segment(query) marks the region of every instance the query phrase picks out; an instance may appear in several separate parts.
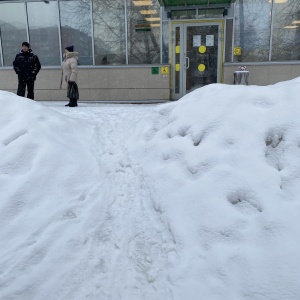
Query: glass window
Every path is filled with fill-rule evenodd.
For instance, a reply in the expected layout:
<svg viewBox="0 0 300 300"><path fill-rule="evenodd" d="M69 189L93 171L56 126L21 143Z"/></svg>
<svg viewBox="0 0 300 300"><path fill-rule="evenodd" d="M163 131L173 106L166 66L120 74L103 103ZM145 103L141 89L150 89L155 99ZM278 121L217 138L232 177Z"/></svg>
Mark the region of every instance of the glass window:
<svg viewBox="0 0 300 300"><path fill-rule="evenodd" d="M59 1L60 9L61 32L62 48L62 53L66 46L74 45L74 51L79 52L79 58L78 63L82 65L93 65L92 39L91 16L91 4L90 0L70 0L72 1L62 0L64 1Z"/></svg>
<svg viewBox="0 0 300 300"><path fill-rule="evenodd" d="M117 64L126 64L126 52L125 29L125 11L124 0L100 0L102 1L93 0L93 11L94 33L95 61L96 65Z"/></svg>
<svg viewBox="0 0 300 300"><path fill-rule="evenodd" d="M234 44L235 47L241 47L241 55L234 56L234 61L251 62L268 61L269 59L271 20L271 1L267 0L236 0L236 5L235 39Z"/></svg>
<svg viewBox="0 0 300 300"><path fill-rule="evenodd" d="M4 3L0 5L0 27L2 47L4 66L12 66L12 63L17 53L21 50L22 46L22 42L27 41L27 34L26 29L27 25L25 7L24 3Z"/></svg>
<svg viewBox="0 0 300 300"><path fill-rule="evenodd" d="M197 15L197 13L196 9L192 10L175 10L171 12L171 17L173 20L182 19L196 19Z"/></svg>
<svg viewBox="0 0 300 300"><path fill-rule="evenodd" d="M300 0L288 0L286 1L274 1L273 25L272 48L272 60L275 61L296 60L300 59Z"/></svg>
<svg viewBox="0 0 300 300"><path fill-rule="evenodd" d="M170 36L170 30L169 21L166 21L162 22L162 63L164 64L168 64L169 62L169 54Z"/></svg>
<svg viewBox="0 0 300 300"><path fill-rule="evenodd" d="M232 60L232 47L233 29L233 19L226 19L226 28L225 51L225 62L231 62Z"/></svg>
<svg viewBox="0 0 300 300"><path fill-rule="evenodd" d="M223 15L224 9L208 9L210 10L206 10L206 18L223 18Z"/></svg>
<svg viewBox="0 0 300 300"><path fill-rule="evenodd" d="M46 2L27 2L28 17L29 29L30 43L34 53L38 55L39 58L42 65L51 66L61 65L60 52L59 40L58 15L58 7L56 1ZM40 13L44 11L48 13Z"/></svg>
<svg viewBox="0 0 300 300"><path fill-rule="evenodd" d="M160 6L157 0L148 1L128 0L128 17L127 15L128 22L128 59L130 64L151 64L160 63Z"/></svg>

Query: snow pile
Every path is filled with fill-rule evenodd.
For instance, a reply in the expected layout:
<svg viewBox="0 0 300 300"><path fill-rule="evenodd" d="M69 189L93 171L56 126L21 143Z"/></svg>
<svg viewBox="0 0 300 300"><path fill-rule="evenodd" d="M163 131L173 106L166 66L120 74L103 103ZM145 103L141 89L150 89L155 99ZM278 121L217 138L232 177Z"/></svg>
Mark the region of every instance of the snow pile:
<svg viewBox="0 0 300 300"><path fill-rule="evenodd" d="M176 247L173 253L174 267L168 271L170 281L175 299L229 299L273 299L300 299L300 285L299 281L300 269L300 228L298 224L300 215L300 104L299 100L300 88L300 79L266 87L248 86L230 86L218 84L210 85L190 93L177 102L157 107L151 118L141 123L132 140L130 151L135 151L139 158L145 174L156 181L156 208L168 222Z"/></svg>
<svg viewBox="0 0 300 300"><path fill-rule="evenodd" d="M59 289L56 282L53 287L53 280L59 281L66 276L70 263L73 267L72 257L75 249L74 240L79 238L81 233L77 231L76 222L72 223L84 208L84 201L91 191L92 184L90 178L99 176L97 161L94 156L86 137L95 133L92 124L83 123L54 112L35 102L0 90L0 226L0 299L59 299L59 297L47 298L50 293L50 289Z"/></svg>
<svg viewBox="0 0 300 300"><path fill-rule="evenodd" d="M300 213L300 128L299 111L300 78L275 85L264 87L213 84L190 93L179 101L158 106L145 117L149 110L140 106L116 106L65 108L49 108L30 100L0 91L0 300L67 300L71 299L114 300L200 300L300 300L300 252L300 228L298 224Z"/></svg>

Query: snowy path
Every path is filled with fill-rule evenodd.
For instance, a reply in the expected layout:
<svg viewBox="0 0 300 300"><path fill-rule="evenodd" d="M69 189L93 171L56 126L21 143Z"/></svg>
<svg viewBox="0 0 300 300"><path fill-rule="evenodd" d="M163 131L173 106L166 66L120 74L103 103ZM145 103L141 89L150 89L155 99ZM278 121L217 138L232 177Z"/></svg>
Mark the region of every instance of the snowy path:
<svg viewBox="0 0 300 300"><path fill-rule="evenodd" d="M167 223L155 202L156 198L153 180L145 177L143 170L136 158L126 150L123 144L124 140L140 118L153 108L153 106L137 105L132 106L124 105L97 105L93 107L83 107L73 110L68 108L52 107L53 109L76 118L85 119L95 123L97 135L96 139L101 147L97 149L99 170L101 175L100 183L96 184L88 198L97 198L92 208L100 211L96 220L88 220L87 229L89 233L89 248L85 259L77 266L81 271L70 272L77 275L66 284L73 288L61 291L62 299L77 299L76 294L85 294L88 299L98 299L100 293L107 299L152 299L172 299L167 282L167 268L171 267L175 256L175 242ZM145 289L145 285L152 285L153 289ZM120 274L119 269L124 269L125 273ZM93 289L93 296L89 293Z"/></svg>

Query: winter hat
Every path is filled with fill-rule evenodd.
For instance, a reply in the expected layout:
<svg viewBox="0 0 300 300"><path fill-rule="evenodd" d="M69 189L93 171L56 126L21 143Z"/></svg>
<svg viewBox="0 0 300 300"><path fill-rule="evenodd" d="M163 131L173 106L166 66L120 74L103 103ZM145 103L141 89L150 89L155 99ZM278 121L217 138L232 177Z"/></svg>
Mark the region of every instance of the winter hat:
<svg viewBox="0 0 300 300"><path fill-rule="evenodd" d="M30 44L28 42L24 42L23 41L22 46L28 46L26 47L30 48Z"/></svg>
<svg viewBox="0 0 300 300"><path fill-rule="evenodd" d="M64 48L66 49L70 52L73 52L74 48L73 44L72 46L68 46Z"/></svg>

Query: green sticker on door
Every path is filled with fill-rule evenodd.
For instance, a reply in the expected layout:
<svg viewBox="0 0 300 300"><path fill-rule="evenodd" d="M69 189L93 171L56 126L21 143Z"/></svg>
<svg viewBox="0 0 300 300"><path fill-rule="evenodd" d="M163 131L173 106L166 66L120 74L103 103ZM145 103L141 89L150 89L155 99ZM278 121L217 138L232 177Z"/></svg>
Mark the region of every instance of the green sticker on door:
<svg viewBox="0 0 300 300"><path fill-rule="evenodd" d="M152 75L155 75L159 74L159 67L152 67Z"/></svg>

